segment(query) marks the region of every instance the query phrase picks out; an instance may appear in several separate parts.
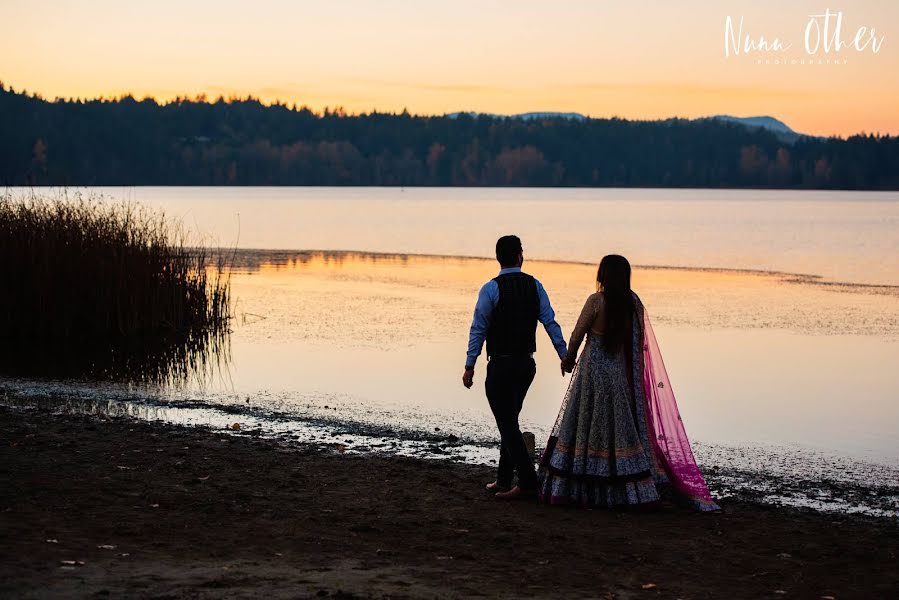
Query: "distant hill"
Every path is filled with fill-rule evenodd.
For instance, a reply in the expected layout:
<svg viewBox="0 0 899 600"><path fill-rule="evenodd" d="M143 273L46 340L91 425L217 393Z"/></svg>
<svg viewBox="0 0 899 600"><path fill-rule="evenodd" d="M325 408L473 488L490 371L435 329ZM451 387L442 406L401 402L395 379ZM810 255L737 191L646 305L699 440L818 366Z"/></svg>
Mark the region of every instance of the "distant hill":
<svg viewBox="0 0 899 600"><path fill-rule="evenodd" d="M738 117L727 115L717 115L709 118L713 120L739 124L752 129L764 129L772 132L781 140L791 144L795 142L806 134L798 133L781 121L775 118L768 116L742 117Z"/></svg>
<svg viewBox="0 0 899 600"><path fill-rule="evenodd" d="M750 129L761 129L773 132L780 140L792 144L804 135L793 130L783 122L773 117L768 116L740 117L725 115L717 115L709 117L701 117L696 121L710 120L738 124ZM554 112L550 111L521 113L509 115L503 115L492 113L480 113L472 111L446 113L447 118L457 118L463 114L472 117L482 117L500 119L536 120L551 119L561 119L577 121L584 121L588 119L585 115L575 112ZM664 119L659 122L668 122L677 121L682 119Z"/></svg>
<svg viewBox="0 0 899 600"><path fill-rule="evenodd" d="M867 136L824 139L801 136L773 119L735 121L724 117L691 120L641 121L589 118L577 113L536 112L509 117L463 113L442 116L378 113L350 115L339 110L320 113L281 104L265 105L253 98L215 101L180 99L164 105L150 99L47 100L0 86L0 185L210 185L539 186L854 189L899 189L899 138Z"/></svg>

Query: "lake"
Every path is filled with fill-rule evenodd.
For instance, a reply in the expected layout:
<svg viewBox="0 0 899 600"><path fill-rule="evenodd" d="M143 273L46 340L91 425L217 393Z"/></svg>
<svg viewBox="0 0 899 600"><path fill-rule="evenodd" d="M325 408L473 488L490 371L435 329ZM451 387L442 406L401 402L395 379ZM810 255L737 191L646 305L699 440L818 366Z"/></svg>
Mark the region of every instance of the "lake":
<svg viewBox="0 0 899 600"><path fill-rule="evenodd" d="M355 188L108 188L95 192L164 209L208 244L237 248L232 275L235 318L228 361L187 385L151 390L100 383L3 380L3 385L29 397L76 403L80 408L222 427L239 423L242 430L294 440L335 444L345 451L383 451L482 462L493 461L497 436L483 393L484 358L478 364L475 388L466 391L460 382L472 309L479 286L497 273L492 249L498 235L517 233L525 243L525 270L544 282L567 337L585 298L595 290L596 263L605 253L623 253L635 266L633 286L650 311L688 432L718 494L753 489L764 500L880 514L899 512L899 253L899 193L672 190ZM544 440L568 383L542 330L538 332L538 374L522 413L523 426Z"/></svg>
<svg viewBox="0 0 899 600"><path fill-rule="evenodd" d="M340 250L491 257L496 237L514 231L524 240L527 257L595 263L604 254L615 252L627 256L633 264L762 270L814 275L831 281L899 285L899 193L806 191L481 188L106 188L101 191L117 198L126 198L161 207L215 244L247 248Z"/></svg>

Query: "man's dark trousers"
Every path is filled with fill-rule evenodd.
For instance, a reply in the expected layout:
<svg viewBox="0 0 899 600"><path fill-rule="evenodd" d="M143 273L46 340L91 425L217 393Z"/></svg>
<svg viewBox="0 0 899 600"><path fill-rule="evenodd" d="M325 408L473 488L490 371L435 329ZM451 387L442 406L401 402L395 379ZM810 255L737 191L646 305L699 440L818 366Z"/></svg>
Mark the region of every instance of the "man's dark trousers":
<svg viewBox="0 0 899 600"><path fill-rule="evenodd" d="M488 401L495 418L501 437L501 449L498 469L497 482L504 487L511 487L514 470L518 471L518 485L525 490L535 489L537 482L533 463L528 453L519 425L519 415L527 392L535 376L536 366L534 359L529 355L491 357L488 363L485 386Z"/></svg>

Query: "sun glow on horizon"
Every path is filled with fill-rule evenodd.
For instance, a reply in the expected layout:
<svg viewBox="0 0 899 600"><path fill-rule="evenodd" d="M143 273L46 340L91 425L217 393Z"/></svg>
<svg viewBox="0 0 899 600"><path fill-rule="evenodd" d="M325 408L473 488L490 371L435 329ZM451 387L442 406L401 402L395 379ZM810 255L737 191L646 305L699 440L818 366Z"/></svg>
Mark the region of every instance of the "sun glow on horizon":
<svg viewBox="0 0 899 600"><path fill-rule="evenodd" d="M280 102L316 110L340 107L349 113L386 112L436 115L464 111L504 114L547 111L576 112L595 118L618 117L637 120L704 117L719 114L745 116L772 115L803 134L847 136L858 132L899 135L899 80L884 74L899 72L899 5L865 0L829 9L844 11L841 37L849 45L859 27L874 28L886 39L878 53L847 50L818 55L832 64L759 64L757 60L796 59L808 18L827 8L816 1L800 0L785 8L773 0L710 3L688 0L675 6L653 2L645 11L625 2L502 3L494 0L422 3L388 0L376 3L353 0L339 3L262 1L249 8L235 1L198 0L183 5L167 0L148 5L97 0L89 3L58 2L48 10L21 0L11 0L0 6L2 21L16 24L0 42L0 81L51 98L152 97L163 103L182 97L254 97L265 103ZM744 17L747 35L790 42L790 53L724 57L725 19Z"/></svg>

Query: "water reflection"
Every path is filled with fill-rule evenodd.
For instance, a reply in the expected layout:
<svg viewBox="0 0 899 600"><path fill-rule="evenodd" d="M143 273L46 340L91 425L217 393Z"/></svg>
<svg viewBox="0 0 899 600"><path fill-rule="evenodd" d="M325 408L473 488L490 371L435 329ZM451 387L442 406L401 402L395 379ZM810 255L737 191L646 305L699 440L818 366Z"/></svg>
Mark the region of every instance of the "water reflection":
<svg viewBox="0 0 899 600"><path fill-rule="evenodd" d="M489 440L495 433L480 387L484 369L477 369L474 392L459 387L457 369L464 356L472 308L479 286L497 273L495 261L475 258L323 251L237 251L232 262L233 331L225 335L154 346L140 343L123 349L102 348L99 356L84 348L7 349L4 373L21 376L45 375L48 365L64 377L105 379L158 387L160 398L197 400L220 405L250 405L292 414L318 410L325 414L340 406L339 418L428 430L436 426L468 439ZM653 318L692 436L710 442L797 441L874 458L899 455L893 430L899 425L899 410L894 403L899 374L888 366L899 347L899 295L889 287L823 285L814 280L783 274L734 271L635 267L633 282ZM564 333L569 333L585 299L594 289L595 265L528 260L525 267L546 285ZM544 335L538 336L538 373L521 418L539 434L553 421L567 381L552 373L556 358Z"/></svg>
<svg viewBox="0 0 899 600"><path fill-rule="evenodd" d="M408 266L410 261L423 260L430 264L465 261L470 259L463 257L427 255L421 254L381 253L352 251L315 250L238 250L230 255L228 266L236 273L252 273L264 270L272 270L277 271L297 269L301 267L346 267L350 265L378 265L391 264Z"/></svg>
<svg viewBox="0 0 899 600"><path fill-rule="evenodd" d="M151 388L176 389L204 387L217 379L227 378L230 358L230 330L217 329L212 331L191 332L183 335L172 334L147 338L130 338L111 341L73 340L63 339L45 342L21 341L3 344L0 350L0 376L30 378L39 377L121 383Z"/></svg>
<svg viewBox="0 0 899 600"><path fill-rule="evenodd" d="M786 273L724 269L698 269L635 265L632 283L656 319L663 323L698 328L780 329L797 332L829 335L850 334L873 335L899 340L899 286L823 282L818 277ZM273 304L267 307L276 318L287 306L275 305L275 298L290 288L303 301L305 311L316 310L305 298L324 291L338 313L342 304L368 287L373 301L382 292L394 292L404 296L407 321L394 315L401 339L430 333L432 326L423 332L411 318L416 314L415 305L432 297L420 297L426 290L447 295L446 307L470 312L478 286L496 274L495 260L461 257L333 251L239 251L234 257L234 273L261 276L254 279L236 279L233 283L242 289L238 310L260 299ZM557 311L566 318L577 315L584 298L594 290L596 264L527 260L525 269L539 277L549 291ZM393 313L393 307L373 303L358 316L376 319L376 313ZM439 332L441 340L459 332L458 320ZM349 320L342 328L360 328L365 318ZM433 320L444 323L443 315L433 314ZM261 288L266 288L266 298L257 298ZM460 320L465 328L467 315Z"/></svg>

